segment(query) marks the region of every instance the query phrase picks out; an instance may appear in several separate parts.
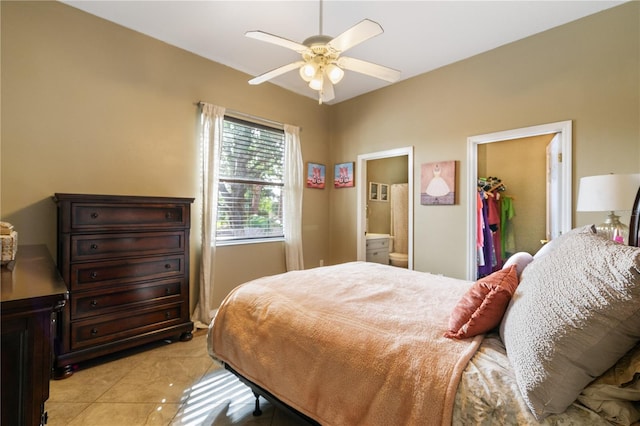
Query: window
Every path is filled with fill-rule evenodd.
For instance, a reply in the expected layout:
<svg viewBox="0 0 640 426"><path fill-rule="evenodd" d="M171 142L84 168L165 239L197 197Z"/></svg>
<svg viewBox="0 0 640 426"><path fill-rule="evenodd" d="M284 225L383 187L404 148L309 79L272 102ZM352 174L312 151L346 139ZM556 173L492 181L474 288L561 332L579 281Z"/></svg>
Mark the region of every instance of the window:
<svg viewBox="0 0 640 426"><path fill-rule="evenodd" d="M216 230L217 241L245 240L283 237L282 215L283 210L284 134L283 130L272 128L231 117L225 116L220 161L218 197L218 212Z"/></svg>

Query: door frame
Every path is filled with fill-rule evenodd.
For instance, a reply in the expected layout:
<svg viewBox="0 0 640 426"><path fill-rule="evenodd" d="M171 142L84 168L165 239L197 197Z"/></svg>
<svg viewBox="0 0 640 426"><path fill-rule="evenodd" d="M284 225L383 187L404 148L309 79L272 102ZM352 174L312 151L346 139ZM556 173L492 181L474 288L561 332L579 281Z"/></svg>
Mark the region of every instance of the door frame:
<svg viewBox="0 0 640 426"><path fill-rule="evenodd" d="M406 147L371 153L357 155L356 175L357 203L357 261L366 261L366 215L367 195L368 191L367 184L367 161L402 156L407 156L408 166L407 170L408 188L408 269L413 269L413 203L414 195L413 160L414 146Z"/></svg>
<svg viewBox="0 0 640 426"><path fill-rule="evenodd" d="M564 121L480 135L470 136L467 140L467 198L467 279L473 281L477 279L477 196L476 188L477 184L477 146L483 144L518 139L548 134L557 134L560 139L560 143L562 158L560 169L560 180L558 189L561 195L560 210L559 215L560 221L559 228L561 233L569 231L572 227L572 120Z"/></svg>

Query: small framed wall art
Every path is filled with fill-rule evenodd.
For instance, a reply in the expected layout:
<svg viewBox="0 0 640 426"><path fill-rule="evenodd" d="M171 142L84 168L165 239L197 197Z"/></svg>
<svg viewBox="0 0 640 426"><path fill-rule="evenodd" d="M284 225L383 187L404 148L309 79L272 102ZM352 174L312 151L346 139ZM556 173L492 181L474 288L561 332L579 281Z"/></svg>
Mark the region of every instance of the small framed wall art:
<svg viewBox="0 0 640 426"><path fill-rule="evenodd" d="M326 175L326 169L325 165L317 163L309 162L307 164L307 182L306 186L309 188L324 189L325 187Z"/></svg>
<svg viewBox="0 0 640 426"><path fill-rule="evenodd" d="M354 162L347 162L343 163L335 164L334 171L334 188L343 188L354 187L355 183L354 176Z"/></svg>
<svg viewBox="0 0 640 426"><path fill-rule="evenodd" d="M443 162L426 163L421 165L421 205L451 205L455 204L456 186L456 161L441 161Z"/></svg>

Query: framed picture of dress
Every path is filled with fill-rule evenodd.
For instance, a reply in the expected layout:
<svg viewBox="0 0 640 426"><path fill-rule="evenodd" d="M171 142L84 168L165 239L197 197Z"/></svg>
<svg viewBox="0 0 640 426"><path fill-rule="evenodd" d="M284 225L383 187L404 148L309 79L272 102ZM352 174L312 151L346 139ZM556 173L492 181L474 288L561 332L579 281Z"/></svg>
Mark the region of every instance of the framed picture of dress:
<svg viewBox="0 0 640 426"><path fill-rule="evenodd" d="M355 186L354 173L354 162L347 162L343 163L335 164L334 171L334 188L346 188Z"/></svg>
<svg viewBox="0 0 640 426"><path fill-rule="evenodd" d="M456 188L456 161L442 161L422 164L421 169L421 205L451 205L455 204Z"/></svg>
<svg viewBox="0 0 640 426"><path fill-rule="evenodd" d="M308 188L325 189L326 171L325 165L317 163L309 162L307 164L307 181L306 185Z"/></svg>

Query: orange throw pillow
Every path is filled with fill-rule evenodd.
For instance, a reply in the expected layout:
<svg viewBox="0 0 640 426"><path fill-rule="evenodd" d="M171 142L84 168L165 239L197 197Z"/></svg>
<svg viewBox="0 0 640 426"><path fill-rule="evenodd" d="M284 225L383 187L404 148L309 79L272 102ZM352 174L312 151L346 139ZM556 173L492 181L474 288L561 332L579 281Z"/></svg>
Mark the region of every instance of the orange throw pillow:
<svg viewBox="0 0 640 426"><path fill-rule="evenodd" d="M497 271L475 282L458 303L451 314L449 320L449 329L443 336L450 338L464 339L488 332L499 325L506 310L510 300L518 284L517 268L515 264L507 268Z"/></svg>

